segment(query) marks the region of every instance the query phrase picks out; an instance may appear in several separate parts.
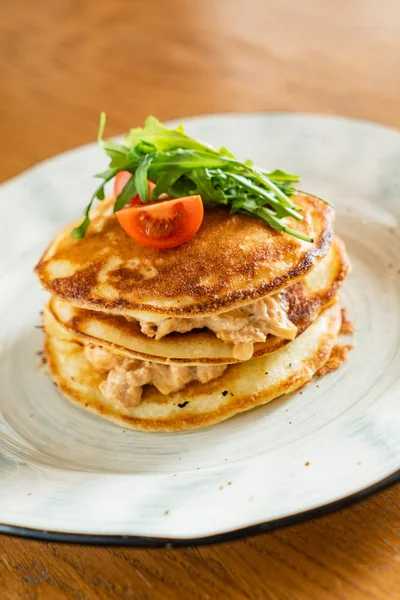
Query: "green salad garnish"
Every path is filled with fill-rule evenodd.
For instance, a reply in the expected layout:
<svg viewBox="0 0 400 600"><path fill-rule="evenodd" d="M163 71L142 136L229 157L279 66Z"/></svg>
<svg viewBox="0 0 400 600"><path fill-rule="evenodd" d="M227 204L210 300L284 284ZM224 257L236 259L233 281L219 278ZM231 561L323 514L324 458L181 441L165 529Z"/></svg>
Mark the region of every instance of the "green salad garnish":
<svg viewBox="0 0 400 600"><path fill-rule="evenodd" d="M150 115L146 120L144 127L132 129L122 143L102 139L106 118L103 112L100 118L98 142L110 159L109 168L96 176L103 181L93 194L84 212L85 217L81 224L71 231L71 235L76 238L84 238L90 222L89 212L95 199L103 200L105 196L104 185L122 171L129 171L132 175L115 201L114 213L121 209L138 193L143 202L150 202L165 193L170 199L200 194L204 205L225 205L231 214L237 212L263 220L274 229L285 232L299 239L312 242L311 238L287 226L282 219L289 216L302 221L301 208L292 201L297 192L294 185L301 178L297 175L289 174L279 170L268 173L248 160L241 162L224 147L217 150L186 135L182 125L172 130ZM148 179L156 184L150 199Z"/></svg>

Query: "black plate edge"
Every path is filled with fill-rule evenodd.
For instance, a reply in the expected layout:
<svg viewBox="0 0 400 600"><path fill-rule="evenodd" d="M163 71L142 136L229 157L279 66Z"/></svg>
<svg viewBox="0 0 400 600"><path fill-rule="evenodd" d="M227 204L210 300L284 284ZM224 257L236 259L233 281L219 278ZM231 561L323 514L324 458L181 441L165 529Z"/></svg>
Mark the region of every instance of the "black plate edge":
<svg viewBox="0 0 400 600"><path fill-rule="evenodd" d="M231 531L224 533L203 537L187 539L173 538L161 538L124 535L106 535L67 533L27 528L0 523L0 534L15 536L42 541L87 545L106 545L111 546L167 548L178 547L189 547L236 541L242 538L268 532L278 528L288 527L314 518L318 518L337 511L367 498L400 482L400 469L377 483L355 493L325 505L296 514Z"/></svg>

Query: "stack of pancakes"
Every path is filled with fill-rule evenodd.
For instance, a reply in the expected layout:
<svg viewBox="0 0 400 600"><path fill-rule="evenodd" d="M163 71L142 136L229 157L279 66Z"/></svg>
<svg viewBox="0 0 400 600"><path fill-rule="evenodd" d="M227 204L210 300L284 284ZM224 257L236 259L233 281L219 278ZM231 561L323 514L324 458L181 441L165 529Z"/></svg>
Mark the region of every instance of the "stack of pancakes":
<svg viewBox="0 0 400 600"><path fill-rule="evenodd" d="M302 208L303 222L288 219L290 226L312 237L314 241L310 243L271 229L260 220L240 214L229 215L224 208L207 209L200 231L186 244L173 249L157 250L139 245L124 233L112 212L113 199L105 200L96 211L86 237L80 241L69 236L70 226L55 238L36 267L36 272L51 298L44 311L45 349L49 371L65 397L123 426L152 431L170 431L207 426L297 389L312 378L328 359L340 330L342 314L336 297L350 268L343 244L333 233L333 210L316 197L299 194L295 200ZM264 318L271 319L272 329L262 328ZM283 327L275 327L274 318L285 322Z"/></svg>

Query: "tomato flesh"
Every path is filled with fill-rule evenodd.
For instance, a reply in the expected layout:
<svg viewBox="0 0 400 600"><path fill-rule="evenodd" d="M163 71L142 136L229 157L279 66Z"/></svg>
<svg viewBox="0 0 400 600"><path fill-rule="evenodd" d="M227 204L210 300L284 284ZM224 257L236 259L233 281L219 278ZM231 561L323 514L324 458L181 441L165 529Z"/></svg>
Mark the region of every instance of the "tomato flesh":
<svg viewBox="0 0 400 600"><path fill-rule="evenodd" d="M126 184L131 177L131 173L127 171L120 171L116 176L114 182L114 195L116 199L124 188ZM130 199L129 204L131 206L140 205L144 204L143 203L138 193ZM155 188L155 184L148 179L149 195L149 199L151 199L151 195L154 188Z"/></svg>
<svg viewBox="0 0 400 600"><path fill-rule="evenodd" d="M148 204L143 204L126 207L116 213L117 218L121 226L128 235L137 242L147 247L154 248L171 248L179 246L191 239L197 232L202 222L204 214L203 204L200 195Z"/></svg>

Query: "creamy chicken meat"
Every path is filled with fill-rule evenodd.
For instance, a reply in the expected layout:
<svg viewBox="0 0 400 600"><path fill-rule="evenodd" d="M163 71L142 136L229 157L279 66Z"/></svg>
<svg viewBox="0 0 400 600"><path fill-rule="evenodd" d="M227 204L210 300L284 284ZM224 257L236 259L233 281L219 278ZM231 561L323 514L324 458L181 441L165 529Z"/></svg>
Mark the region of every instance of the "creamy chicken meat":
<svg viewBox="0 0 400 600"><path fill-rule="evenodd" d="M116 355L96 346L85 346L85 356L96 370L107 374L107 378L100 384L99 388L103 396L125 407L133 407L141 404L143 385L150 384L155 386L164 396L178 391L191 381L207 382L217 378L225 371L227 365L184 366L166 365L139 360L132 360Z"/></svg>
<svg viewBox="0 0 400 600"><path fill-rule="evenodd" d="M279 297L268 297L222 314L203 317L186 318L174 317L157 322L140 321L141 332L158 340L173 332L184 333L195 329L206 328L214 332L219 339L234 344L233 357L239 360L249 360L253 353L253 345L257 342L264 342L269 334L282 338L291 340L296 337L297 327L290 321Z"/></svg>

